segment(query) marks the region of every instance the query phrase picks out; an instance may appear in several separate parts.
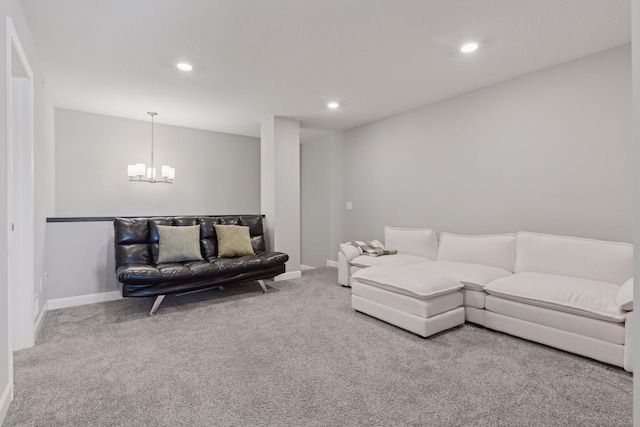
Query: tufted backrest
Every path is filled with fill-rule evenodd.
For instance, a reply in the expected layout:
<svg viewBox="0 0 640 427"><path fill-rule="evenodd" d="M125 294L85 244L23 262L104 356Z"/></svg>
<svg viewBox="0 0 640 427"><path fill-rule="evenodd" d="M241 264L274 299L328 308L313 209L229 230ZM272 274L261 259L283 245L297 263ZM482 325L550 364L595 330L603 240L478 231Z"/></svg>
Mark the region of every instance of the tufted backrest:
<svg viewBox="0 0 640 427"><path fill-rule="evenodd" d="M116 261L116 269L122 265L135 263L155 265L158 253L158 225L171 226L200 226L200 245L203 258L209 260L217 257L217 237L215 231L214 224L225 225L239 225L249 227L251 241L255 253L266 251L262 221L262 215L242 215L240 216L189 216L165 217L115 218L114 223L114 237Z"/></svg>

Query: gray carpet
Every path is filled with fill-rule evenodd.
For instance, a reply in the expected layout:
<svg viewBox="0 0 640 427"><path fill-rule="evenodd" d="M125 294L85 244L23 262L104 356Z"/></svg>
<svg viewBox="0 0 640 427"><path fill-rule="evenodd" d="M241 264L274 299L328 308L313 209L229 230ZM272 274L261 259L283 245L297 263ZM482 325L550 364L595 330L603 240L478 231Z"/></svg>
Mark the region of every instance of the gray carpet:
<svg viewBox="0 0 640 427"><path fill-rule="evenodd" d="M632 404L632 376L623 370L554 349L467 324L426 340L350 309L350 290L337 285L337 270L326 268L306 271L302 279L268 283L271 291L264 296L256 282L223 291L211 291L180 297L168 297L155 317L146 316L152 300L134 299L49 311L36 346L15 354L15 396L5 426L111 426L116 425L199 426L631 426Z"/></svg>

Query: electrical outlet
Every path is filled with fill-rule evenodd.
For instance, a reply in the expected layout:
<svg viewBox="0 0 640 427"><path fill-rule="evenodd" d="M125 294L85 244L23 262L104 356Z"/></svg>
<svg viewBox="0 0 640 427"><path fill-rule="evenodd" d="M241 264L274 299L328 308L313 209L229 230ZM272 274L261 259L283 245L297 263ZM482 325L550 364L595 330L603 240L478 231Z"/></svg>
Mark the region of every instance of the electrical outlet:
<svg viewBox="0 0 640 427"><path fill-rule="evenodd" d="M346 204L346 208L347 210L351 210L353 209L352 206L352 202L347 202Z"/></svg>

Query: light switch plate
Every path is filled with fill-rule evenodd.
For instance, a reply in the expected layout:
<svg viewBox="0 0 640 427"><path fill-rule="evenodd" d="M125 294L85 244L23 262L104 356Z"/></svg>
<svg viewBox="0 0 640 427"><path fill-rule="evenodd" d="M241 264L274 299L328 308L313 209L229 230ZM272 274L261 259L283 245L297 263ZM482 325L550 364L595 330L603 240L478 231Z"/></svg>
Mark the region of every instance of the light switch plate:
<svg viewBox="0 0 640 427"><path fill-rule="evenodd" d="M346 209L348 210L352 210L352 202L347 202L346 205Z"/></svg>

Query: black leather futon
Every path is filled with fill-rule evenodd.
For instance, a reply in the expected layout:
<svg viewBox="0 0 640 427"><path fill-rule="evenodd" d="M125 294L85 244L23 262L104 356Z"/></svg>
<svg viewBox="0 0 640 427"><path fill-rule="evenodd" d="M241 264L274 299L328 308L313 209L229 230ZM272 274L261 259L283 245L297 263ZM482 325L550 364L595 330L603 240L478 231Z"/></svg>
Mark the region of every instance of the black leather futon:
<svg viewBox="0 0 640 427"><path fill-rule="evenodd" d="M118 279L122 284L122 297L141 297L158 296L150 314L154 314L165 295L193 291L240 282L257 281L266 293L266 287L262 279L272 278L285 272L285 263L289 258L287 254L266 251L262 219L260 215L250 216L197 216L118 218L114 219L116 271ZM155 264L158 254L158 226L200 226L200 247L203 260L160 264ZM217 258L217 240L214 224L247 226L255 255L227 258Z"/></svg>

